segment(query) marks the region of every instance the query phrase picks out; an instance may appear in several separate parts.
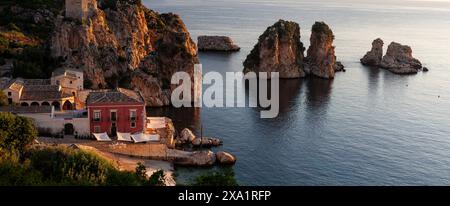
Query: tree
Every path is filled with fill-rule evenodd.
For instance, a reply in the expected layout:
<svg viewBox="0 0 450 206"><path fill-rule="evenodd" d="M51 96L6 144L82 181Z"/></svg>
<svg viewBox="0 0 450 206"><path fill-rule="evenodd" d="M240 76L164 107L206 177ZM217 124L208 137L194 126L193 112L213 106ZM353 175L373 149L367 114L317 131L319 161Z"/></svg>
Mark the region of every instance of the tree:
<svg viewBox="0 0 450 206"><path fill-rule="evenodd" d="M164 171L163 170L159 170L153 173L150 177L151 178L147 178L147 171L145 165L139 162L137 165L135 172L137 177L141 180L143 186L165 186L164 173Z"/></svg>
<svg viewBox="0 0 450 206"><path fill-rule="evenodd" d="M154 172L149 179L149 185L152 186L166 186L165 183L164 175L164 171L163 170L159 170L155 172Z"/></svg>
<svg viewBox="0 0 450 206"><path fill-rule="evenodd" d="M1 91L0 92L0 106L4 106L8 105L8 99L5 94Z"/></svg>
<svg viewBox="0 0 450 206"><path fill-rule="evenodd" d="M235 178L235 176L234 172L231 168L227 168L223 171L215 171L204 174L197 177L195 179L192 185L195 186L238 186L238 184Z"/></svg>
<svg viewBox="0 0 450 206"><path fill-rule="evenodd" d="M28 118L14 115L9 113L0 112L0 148L5 149L11 151L17 150L21 155L25 150L25 148L31 144L36 138L38 133L36 129L33 124L32 120Z"/></svg>

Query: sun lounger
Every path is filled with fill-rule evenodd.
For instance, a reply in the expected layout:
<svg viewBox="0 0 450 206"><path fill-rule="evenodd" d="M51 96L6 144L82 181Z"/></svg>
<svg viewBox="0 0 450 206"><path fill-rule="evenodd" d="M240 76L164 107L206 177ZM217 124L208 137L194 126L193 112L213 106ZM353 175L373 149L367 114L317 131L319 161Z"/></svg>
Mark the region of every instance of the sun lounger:
<svg viewBox="0 0 450 206"><path fill-rule="evenodd" d="M139 133L137 134L135 134L131 135L131 137L134 141L136 143L141 143L153 141L158 141L160 140L160 136L159 135L155 135Z"/></svg>
<svg viewBox="0 0 450 206"><path fill-rule="evenodd" d="M129 133L121 133L117 132L117 140L119 141L132 142L135 141L131 138L131 134Z"/></svg>
<svg viewBox="0 0 450 206"><path fill-rule="evenodd" d="M112 141L107 134L108 133L93 133L94 137L98 140L96 141L102 141L106 142L108 141Z"/></svg>
<svg viewBox="0 0 450 206"><path fill-rule="evenodd" d="M145 135L143 133L139 133L137 134L132 134L131 137L134 141L136 143L141 143L151 141L148 139L146 139Z"/></svg>

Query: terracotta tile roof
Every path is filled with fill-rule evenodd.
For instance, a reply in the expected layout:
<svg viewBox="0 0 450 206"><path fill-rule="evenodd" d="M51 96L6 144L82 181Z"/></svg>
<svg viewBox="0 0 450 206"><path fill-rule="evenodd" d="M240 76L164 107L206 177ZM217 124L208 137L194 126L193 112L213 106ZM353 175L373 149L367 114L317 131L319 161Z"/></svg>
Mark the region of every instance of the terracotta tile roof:
<svg viewBox="0 0 450 206"><path fill-rule="evenodd" d="M18 114L25 113L51 113L51 106L47 106L31 107L12 106L2 106L4 107L0 107L0 112L9 112Z"/></svg>
<svg viewBox="0 0 450 206"><path fill-rule="evenodd" d="M20 99L22 101L43 101L58 100L62 98L65 98L73 96L72 94L64 93L59 90L59 86L55 85L37 85L33 86L26 86L22 93L22 95Z"/></svg>
<svg viewBox="0 0 450 206"><path fill-rule="evenodd" d="M144 100L142 96L138 92L126 89L120 88L112 90L108 90L94 91L89 94L86 100L87 105L88 104L99 104L110 103L114 104L121 103L131 103L144 104Z"/></svg>
<svg viewBox="0 0 450 206"><path fill-rule="evenodd" d="M23 81L25 86L33 86L40 85L38 86L43 85L51 85L51 80L49 79L25 79L21 80Z"/></svg>
<svg viewBox="0 0 450 206"><path fill-rule="evenodd" d="M14 91L20 92L19 91L24 88L24 83L22 79L12 79L9 83L5 88L5 89L9 89L8 88Z"/></svg>

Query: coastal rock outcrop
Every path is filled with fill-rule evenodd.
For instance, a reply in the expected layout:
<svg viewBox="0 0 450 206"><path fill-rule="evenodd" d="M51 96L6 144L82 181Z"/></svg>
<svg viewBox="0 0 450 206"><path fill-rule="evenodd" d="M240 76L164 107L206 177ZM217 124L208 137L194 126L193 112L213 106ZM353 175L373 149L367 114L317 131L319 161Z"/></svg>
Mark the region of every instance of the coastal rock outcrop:
<svg viewBox="0 0 450 206"><path fill-rule="evenodd" d="M94 3L89 4L88 13L86 20L79 20L67 18L60 16L55 20L55 27L50 45L52 57L66 60L62 66L82 69L85 73L85 79L90 82L93 89L121 86L142 91L148 106L168 106L170 102L166 94L177 86L169 84L172 74L179 71L185 71L193 77L194 73L194 65L199 63L196 44L192 40L186 27L179 16L171 13L159 14L143 6L140 1L130 0L113 1L99 0L90 0Z"/></svg>
<svg viewBox="0 0 450 206"><path fill-rule="evenodd" d="M221 140L217 138L201 137L197 137L192 141L192 145L196 147L204 146L205 147L216 147L222 145L222 141Z"/></svg>
<svg viewBox="0 0 450 206"><path fill-rule="evenodd" d="M235 164L237 160L235 156L231 154L226 152L220 151L221 152L217 152L216 156L217 160L218 163L224 165L228 165Z"/></svg>
<svg viewBox="0 0 450 206"><path fill-rule="evenodd" d="M177 155L178 157L174 159L174 164L178 165L187 166L211 166L215 164L216 162L216 155L211 151L204 151L190 152L178 151L179 155Z"/></svg>
<svg viewBox="0 0 450 206"><path fill-rule="evenodd" d="M363 65L374 66L379 66L381 63L383 56L383 47L384 43L382 39L378 38L372 42L372 47L370 51L368 51L364 57L360 59L360 60Z"/></svg>
<svg viewBox="0 0 450 206"><path fill-rule="evenodd" d="M180 138L179 138L182 143L191 143L195 138L196 140L196 137L190 129L186 128L181 131Z"/></svg>
<svg viewBox="0 0 450 206"><path fill-rule="evenodd" d="M268 27L266 31L260 36L258 42L253 49L244 62L244 73L253 72L275 72L279 72L280 78L295 78L304 77L305 73L303 69L304 48L303 44L300 40L300 26L294 22L280 20L272 26Z"/></svg>
<svg viewBox="0 0 450 206"><path fill-rule="evenodd" d="M381 67L386 69L394 73L399 74L413 74L417 73L421 68L422 70L422 65L420 61L416 59L412 56L412 51L411 47L394 42L392 42L388 47L386 54L383 58L380 64Z"/></svg>
<svg viewBox="0 0 450 206"><path fill-rule="evenodd" d="M343 70L342 64L336 61L335 51L335 47L333 45L334 35L332 31L326 23L322 22L316 22L312 27L312 31L310 39L310 45L307 52L306 62L305 69L306 72L322 78L331 79L335 77L335 72Z"/></svg>
<svg viewBox="0 0 450 206"><path fill-rule="evenodd" d="M239 46L235 44L231 38L226 36L199 36L198 39L198 50L201 51L224 51L226 52L237 51L241 50Z"/></svg>

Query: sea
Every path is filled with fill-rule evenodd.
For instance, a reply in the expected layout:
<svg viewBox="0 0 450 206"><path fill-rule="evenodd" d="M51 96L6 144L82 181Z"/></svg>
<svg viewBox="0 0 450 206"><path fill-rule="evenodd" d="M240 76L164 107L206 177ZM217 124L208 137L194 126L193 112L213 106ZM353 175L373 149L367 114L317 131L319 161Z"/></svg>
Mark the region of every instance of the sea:
<svg viewBox="0 0 450 206"><path fill-rule="evenodd" d="M325 21L335 34L336 57L346 66L346 72L337 73L334 80L311 78L280 81L280 113L276 119L260 119L260 108L160 108L149 108L149 115L171 116L177 129L190 128L198 135L218 137L224 141L224 146L212 150L230 152L239 159L233 169L240 185L260 186L295 185L368 186L389 185L450 185L450 1L392 0L373 1L365 0L203 0L142 0L147 7L162 13L171 12L181 15L194 41L201 35L223 35L231 37L242 49L235 53L200 52L199 56L204 72L215 71L220 73L242 71L242 64L262 33L280 19L298 22L301 28L301 41L308 47L311 28L315 21ZM383 69L366 67L360 64L359 60L371 47L371 42L377 38L383 38L386 50L388 44L393 41L412 46L413 56L419 59L431 71L414 75L397 75ZM196 176L212 170L220 170L225 168L176 168L177 181L181 184L189 184ZM238 87L236 92L245 92L245 88Z"/></svg>

